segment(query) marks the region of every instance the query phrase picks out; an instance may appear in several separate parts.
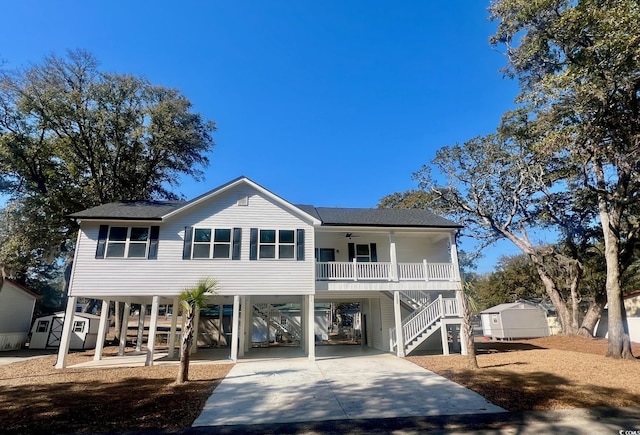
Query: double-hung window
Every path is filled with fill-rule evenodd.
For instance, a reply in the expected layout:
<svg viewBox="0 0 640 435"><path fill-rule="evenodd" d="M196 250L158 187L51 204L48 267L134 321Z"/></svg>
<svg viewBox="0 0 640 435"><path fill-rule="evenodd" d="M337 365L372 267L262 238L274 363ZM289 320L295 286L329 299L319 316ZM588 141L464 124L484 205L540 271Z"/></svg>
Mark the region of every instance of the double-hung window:
<svg viewBox="0 0 640 435"><path fill-rule="evenodd" d="M159 226L118 226L100 225L98 235L95 259L114 258L157 259L159 239Z"/></svg>
<svg viewBox="0 0 640 435"><path fill-rule="evenodd" d="M199 228L194 228L192 258L209 258L230 259L232 248L232 242L231 229L221 229Z"/></svg>
<svg viewBox="0 0 640 435"><path fill-rule="evenodd" d="M261 229L259 237L259 259L294 259L296 246L295 239L295 230L279 230Z"/></svg>
<svg viewBox="0 0 640 435"><path fill-rule="evenodd" d="M106 258L146 258L148 252L150 236L150 227L124 227L110 226L106 242Z"/></svg>

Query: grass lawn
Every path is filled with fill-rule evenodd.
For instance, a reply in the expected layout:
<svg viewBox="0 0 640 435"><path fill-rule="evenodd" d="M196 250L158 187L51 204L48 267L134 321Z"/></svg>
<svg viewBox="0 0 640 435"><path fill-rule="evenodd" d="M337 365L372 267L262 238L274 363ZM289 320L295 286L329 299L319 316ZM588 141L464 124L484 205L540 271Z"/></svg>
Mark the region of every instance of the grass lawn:
<svg viewBox="0 0 640 435"><path fill-rule="evenodd" d="M153 429L176 431L189 427L200 412L207 398L231 368L233 364L191 364L189 384L174 385L178 366L162 366L127 368L77 369L54 370L55 355L0 366L0 433L70 433L117 432ZM467 358L460 355L411 357L407 359L476 391L492 402L511 411L555 409L600 406L637 406L640 402L640 364L636 361L619 361L605 358L606 340L562 336L515 342L480 342L478 359L481 369L477 371L467 370ZM93 351L69 354L69 365L91 360ZM640 355L640 345L634 345L634 355ZM118 349L108 349L104 354L115 353Z"/></svg>

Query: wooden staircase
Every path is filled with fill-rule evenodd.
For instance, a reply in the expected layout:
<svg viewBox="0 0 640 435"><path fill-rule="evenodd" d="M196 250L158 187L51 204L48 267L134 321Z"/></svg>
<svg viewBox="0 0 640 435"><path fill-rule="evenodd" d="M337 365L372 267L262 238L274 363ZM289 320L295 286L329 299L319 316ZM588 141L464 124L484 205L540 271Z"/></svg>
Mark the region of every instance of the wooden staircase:
<svg viewBox="0 0 640 435"><path fill-rule="evenodd" d="M400 297L404 305L413 307L413 312L402 321L402 332L403 342L404 354L408 355L413 351L432 335L443 327L442 319L446 317L460 317L460 312L456 298L443 298L440 294L435 301L430 301L430 295L426 292L417 291L405 292L400 291ZM395 328L390 328L390 351L396 352L399 344L397 339L398 335Z"/></svg>

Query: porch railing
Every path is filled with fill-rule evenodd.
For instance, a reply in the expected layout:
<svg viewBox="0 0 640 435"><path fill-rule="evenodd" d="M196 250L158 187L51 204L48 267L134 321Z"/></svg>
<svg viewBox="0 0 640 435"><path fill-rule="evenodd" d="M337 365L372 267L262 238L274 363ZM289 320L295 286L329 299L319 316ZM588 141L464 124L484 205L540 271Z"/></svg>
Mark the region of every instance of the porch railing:
<svg viewBox="0 0 640 435"><path fill-rule="evenodd" d="M429 263L426 260L420 263L398 263L396 273L393 263L389 262L316 262L316 280L350 280L354 281L367 280L382 280L395 281L397 276L397 281L449 281L458 279L453 263Z"/></svg>

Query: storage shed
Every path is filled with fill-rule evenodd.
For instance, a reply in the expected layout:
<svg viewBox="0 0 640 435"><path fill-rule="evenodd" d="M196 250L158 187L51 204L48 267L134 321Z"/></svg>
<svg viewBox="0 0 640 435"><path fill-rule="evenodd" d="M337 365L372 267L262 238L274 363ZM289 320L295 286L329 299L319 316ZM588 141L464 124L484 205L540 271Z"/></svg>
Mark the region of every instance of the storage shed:
<svg viewBox="0 0 640 435"><path fill-rule="evenodd" d="M58 348L60 344L60 339L62 335L64 320L64 312L58 312L50 315L40 317L35 320L31 331L32 335L29 347L32 349L37 349ZM78 350L95 348L99 325L100 316L84 313L74 313L74 317L70 345L70 349Z"/></svg>
<svg viewBox="0 0 640 435"><path fill-rule="evenodd" d="M541 307L533 303L522 301L520 302L501 304L488 309L481 312L482 327L484 336L501 339L510 339L531 338L549 336L549 328L546 317L546 311Z"/></svg>
<svg viewBox="0 0 640 435"><path fill-rule="evenodd" d="M20 349L25 343L27 339L36 301L40 296L13 281L5 278L0 284L0 351L6 351Z"/></svg>

